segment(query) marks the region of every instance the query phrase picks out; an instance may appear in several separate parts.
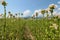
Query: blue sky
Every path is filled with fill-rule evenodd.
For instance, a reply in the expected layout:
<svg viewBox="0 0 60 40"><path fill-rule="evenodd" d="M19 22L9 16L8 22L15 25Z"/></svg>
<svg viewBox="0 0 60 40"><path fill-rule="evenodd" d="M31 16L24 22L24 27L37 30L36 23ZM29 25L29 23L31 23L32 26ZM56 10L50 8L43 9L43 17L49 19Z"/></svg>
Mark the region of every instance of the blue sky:
<svg viewBox="0 0 60 40"><path fill-rule="evenodd" d="M57 7L59 8L60 7L60 3L58 5L58 3L60 0L4 0L8 3L6 9L7 7L7 12L10 11L14 14L14 13L21 12L25 12L26 10L30 11L28 13L30 12L29 16L30 15L33 13L34 13L35 10L44 9L46 9L49 5L50 4L55 4L59 6ZM3 13L4 9L3 11L3 7L0 3L0 14Z"/></svg>

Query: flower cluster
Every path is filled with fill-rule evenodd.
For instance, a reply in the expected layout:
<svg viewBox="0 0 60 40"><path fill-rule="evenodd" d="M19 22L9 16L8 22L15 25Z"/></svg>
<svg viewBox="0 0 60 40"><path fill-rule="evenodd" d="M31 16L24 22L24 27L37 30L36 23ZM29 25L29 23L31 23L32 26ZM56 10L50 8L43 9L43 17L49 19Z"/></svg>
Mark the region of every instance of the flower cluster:
<svg viewBox="0 0 60 40"><path fill-rule="evenodd" d="M53 28L57 30L58 29L58 25L55 23L53 23L52 26L48 26L51 28Z"/></svg>

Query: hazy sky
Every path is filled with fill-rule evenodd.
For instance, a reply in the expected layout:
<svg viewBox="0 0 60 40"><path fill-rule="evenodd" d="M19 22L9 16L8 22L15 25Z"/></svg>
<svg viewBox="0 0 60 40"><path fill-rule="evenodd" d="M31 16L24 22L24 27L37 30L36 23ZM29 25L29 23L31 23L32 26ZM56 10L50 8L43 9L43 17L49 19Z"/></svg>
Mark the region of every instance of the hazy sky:
<svg viewBox="0 0 60 40"><path fill-rule="evenodd" d="M48 4L54 4L58 5L58 9L60 10L59 6L60 8L60 0L6 0L7 4L8 2L6 9L7 7L7 12L10 11L13 13L22 12L29 15L30 15L36 11L34 10L45 9L50 5ZM3 7L0 2L0 13L3 13L4 9L3 11ZM26 13L26 12L27 12L28 13ZM31 14L28 14L29 13Z"/></svg>

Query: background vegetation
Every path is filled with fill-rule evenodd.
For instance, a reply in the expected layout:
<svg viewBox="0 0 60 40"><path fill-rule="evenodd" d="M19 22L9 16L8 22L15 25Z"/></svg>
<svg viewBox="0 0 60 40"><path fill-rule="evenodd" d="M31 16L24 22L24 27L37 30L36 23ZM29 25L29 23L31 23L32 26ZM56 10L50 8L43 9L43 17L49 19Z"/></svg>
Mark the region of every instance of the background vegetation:
<svg viewBox="0 0 60 40"><path fill-rule="evenodd" d="M41 10L41 13L43 15L43 18L40 19L37 19L38 16L38 12L36 12L36 15L33 15L33 17L29 19L24 19L19 17L16 17L14 15L11 14L11 12L8 12L10 16L10 18L8 18L6 17L6 6L7 6L7 3L5 1L2 2L2 4L4 8L4 14L2 18L0 18L0 40L60 40L60 18L58 16L55 16L53 14L54 9L57 7L53 4L49 6L49 9L46 10L44 9ZM46 17L44 17L45 12L48 15ZM49 15L48 14L49 12L51 13L51 16L49 17ZM16 15L17 16L17 14ZM35 17L36 16L36 17Z"/></svg>
<svg viewBox="0 0 60 40"><path fill-rule="evenodd" d="M13 18L9 19L7 17L6 22L6 28L4 24L4 19L0 19L0 40L60 40L60 19L53 20L55 19L51 20L52 19L47 20L46 17L43 21L43 19L36 19L38 20L34 19L22 19L18 18L18 19L15 18L11 19ZM52 26L55 25L54 27ZM57 26L58 24L58 28ZM56 25L56 29L55 27Z"/></svg>

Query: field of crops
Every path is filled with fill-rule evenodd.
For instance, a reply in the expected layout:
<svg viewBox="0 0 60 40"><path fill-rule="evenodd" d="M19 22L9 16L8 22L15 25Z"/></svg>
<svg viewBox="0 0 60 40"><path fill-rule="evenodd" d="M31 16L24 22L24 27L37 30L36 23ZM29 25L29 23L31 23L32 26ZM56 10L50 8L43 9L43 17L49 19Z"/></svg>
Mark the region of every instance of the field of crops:
<svg viewBox="0 0 60 40"><path fill-rule="evenodd" d="M7 17L6 22L7 23L3 22L6 21L4 19L0 19L0 40L60 40L60 19L51 19L53 20L49 19L50 20L44 19L14 19L16 18L11 19L13 18L9 19Z"/></svg>

